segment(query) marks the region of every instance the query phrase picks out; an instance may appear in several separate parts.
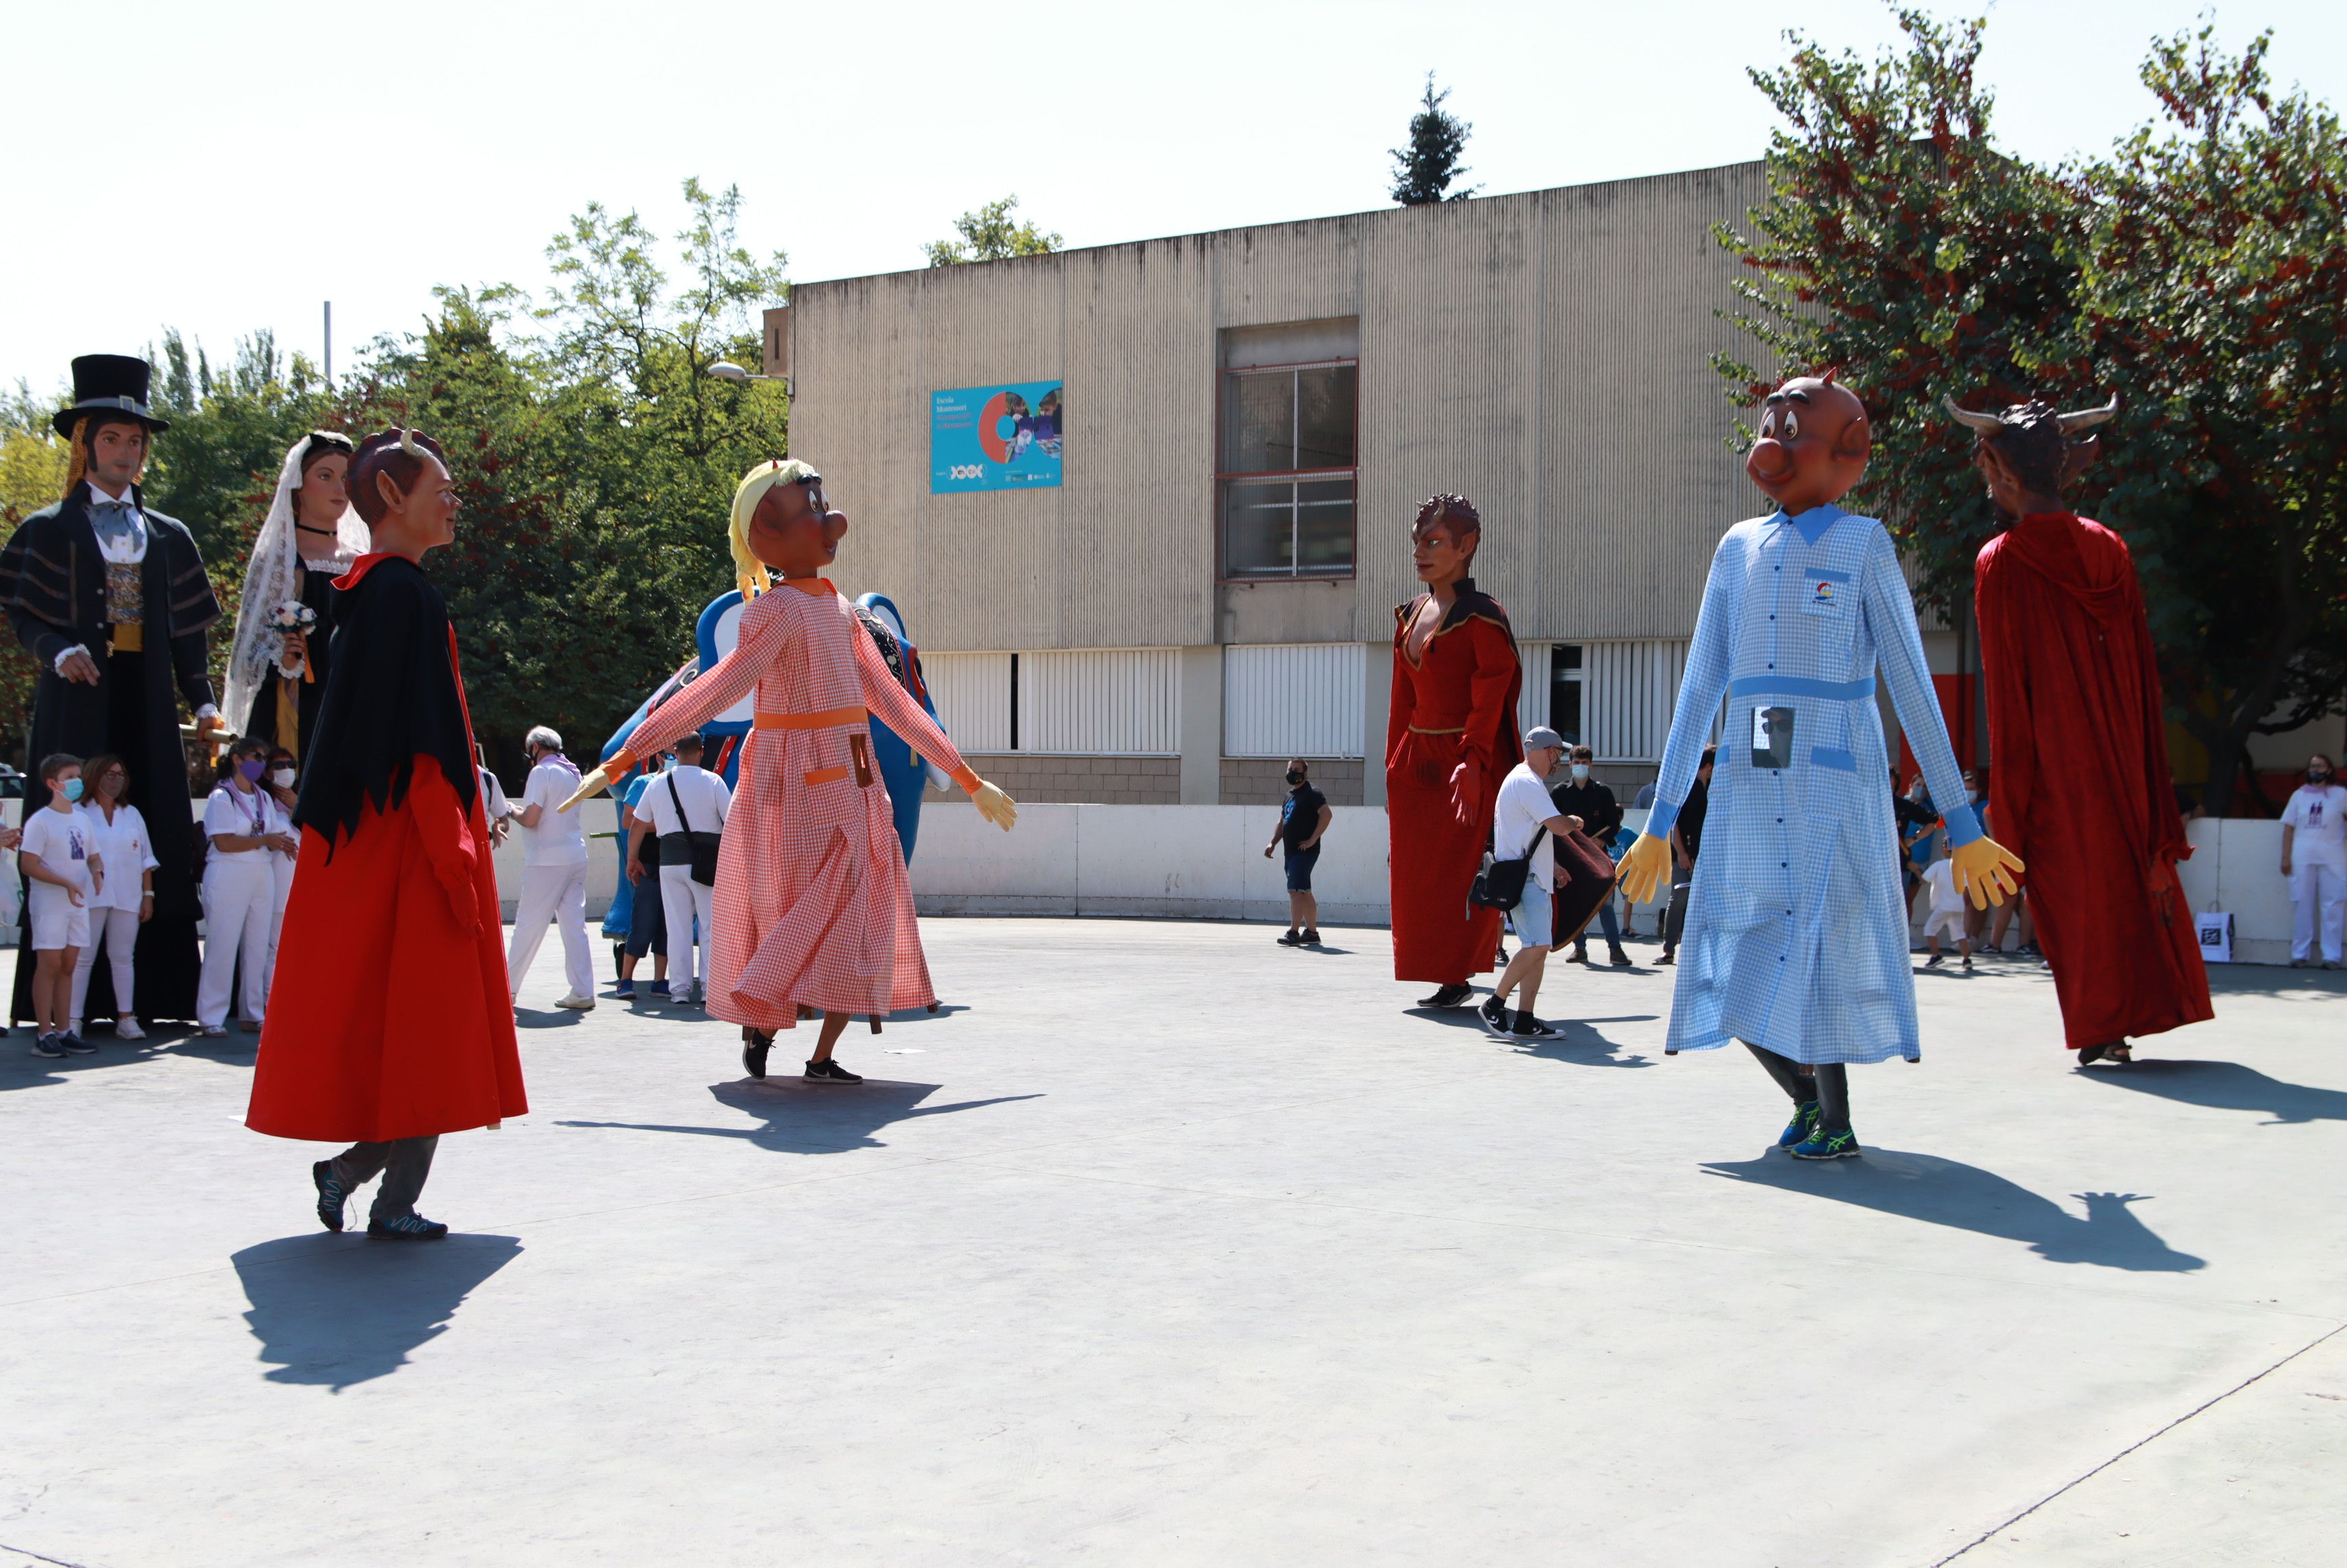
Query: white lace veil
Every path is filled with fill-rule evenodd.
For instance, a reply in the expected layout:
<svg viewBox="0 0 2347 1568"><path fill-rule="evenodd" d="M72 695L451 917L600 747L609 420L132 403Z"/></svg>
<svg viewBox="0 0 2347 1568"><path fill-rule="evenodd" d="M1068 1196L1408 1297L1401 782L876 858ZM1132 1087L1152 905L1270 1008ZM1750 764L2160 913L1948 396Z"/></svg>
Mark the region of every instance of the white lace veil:
<svg viewBox="0 0 2347 1568"><path fill-rule="evenodd" d="M281 663L284 637L266 624L279 605L300 597L302 556L294 513L295 493L301 485L303 461L313 443L307 435L287 453L269 512L255 539L243 582L222 708L222 719L233 727L247 723L254 701L272 675L299 675L299 666L287 670ZM344 564L371 548L371 532L354 508L346 507L337 521L336 559Z"/></svg>

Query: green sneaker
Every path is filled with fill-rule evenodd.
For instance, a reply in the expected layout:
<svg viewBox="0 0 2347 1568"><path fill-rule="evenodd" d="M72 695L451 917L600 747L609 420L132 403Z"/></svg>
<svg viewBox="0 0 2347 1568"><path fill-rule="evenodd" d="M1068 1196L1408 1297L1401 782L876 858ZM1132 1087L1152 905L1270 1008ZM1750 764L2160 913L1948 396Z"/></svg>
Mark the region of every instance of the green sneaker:
<svg viewBox="0 0 2347 1568"><path fill-rule="evenodd" d="M1807 1139L1790 1148L1789 1153L1794 1159L1819 1161L1860 1156L1862 1151L1851 1130L1828 1131L1820 1126L1815 1129Z"/></svg>
<svg viewBox="0 0 2347 1568"><path fill-rule="evenodd" d="M1798 1103L1792 1118L1777 1141L1775 1147L1788 1148L1805 1142L1817 1129L1820 1113L1819 1102L1812 1100Z"/></svg>

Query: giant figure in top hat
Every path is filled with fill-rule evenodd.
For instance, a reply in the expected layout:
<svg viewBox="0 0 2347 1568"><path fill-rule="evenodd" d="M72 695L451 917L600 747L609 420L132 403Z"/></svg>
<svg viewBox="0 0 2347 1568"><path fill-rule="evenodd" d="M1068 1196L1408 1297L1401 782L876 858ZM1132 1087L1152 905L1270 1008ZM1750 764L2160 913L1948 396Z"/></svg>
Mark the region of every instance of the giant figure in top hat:
<svg viewBox="0 0 2347 1568"><path fill-rule="evenodd" d="M2063 1013L2066 1042L2080 1062L2132 1061L2127 1035L2157 1033L2214 1016L2195 924L2175 868L2189 854L2168 759L2161 687L2142 595L2129 549L2115 532L2072 511L2061 492L2095 457L2096 437L2068 438L2113 416L2117 405L2065 414L2038 400L1992 414L1967 411L1949 400L1947 409L1975 436L1973 460L2007 528L1978 553L1975 579L1993 757L1992 807L2000 833L2029 863L2028 897Z"/></svg>
<svg viewBox="0 0 2347 1568"><path fill-rule="evenodd" d="M217 707L207 671L206 630L221 614L193 538L184 524L146 507L140 487L151 435L169 426L148 407L150 365L130 356L87 355L73 360L74 405L55 415L55 427L72 443L66 496L24 520L0 551L0 599L15 633L41 666L30 726L28 762L53 753L118 753L131 774L131 799L148 822L157 859L154 906L138 938L135 1011L142 1018L193 1019L199 961L196 934L199 903L192 866L192 815L174 688L193 711L200 729L217 724ZM93 972L89 1016L115 1011L107 968ZM27 1016L29 964L20 964L12 1017ZM25 808L37 810L49 792L28 776Z"/></svg>

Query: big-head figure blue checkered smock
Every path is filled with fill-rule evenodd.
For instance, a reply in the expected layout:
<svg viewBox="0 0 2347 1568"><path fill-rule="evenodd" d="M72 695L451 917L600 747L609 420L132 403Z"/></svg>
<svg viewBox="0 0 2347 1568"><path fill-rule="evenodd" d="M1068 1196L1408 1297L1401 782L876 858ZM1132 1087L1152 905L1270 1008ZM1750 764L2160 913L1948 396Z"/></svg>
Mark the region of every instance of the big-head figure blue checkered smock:
<svg viewBox="0 0 2347 1568"><path fill-rule="evenodd" d="M1710 570L1646 831L1665 836L1689 791L1714 721L1727 704L1679 963L1666 1050L1707 1050L1738 1040L1802 1063L1865 1062L1921 1054L1884 733L1875 699L1877 666L1936 802L1964 801L1960 772L1929 677L1913 606L1892 542L1881 522L1826 504L1792 518L1781 512L1737 524L1720 543ZM1958 803L1944 813L1954 845L1982 836L1973 810Z"/></svg>

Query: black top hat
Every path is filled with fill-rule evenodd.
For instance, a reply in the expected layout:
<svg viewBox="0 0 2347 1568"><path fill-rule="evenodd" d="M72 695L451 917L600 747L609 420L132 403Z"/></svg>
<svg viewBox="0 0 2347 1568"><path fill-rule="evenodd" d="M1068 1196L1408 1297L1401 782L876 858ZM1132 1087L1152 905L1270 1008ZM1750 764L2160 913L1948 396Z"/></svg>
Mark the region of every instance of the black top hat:
<svg viewBox="0 0 2347 1568"><path fill-rule="evenodd" d="M154 432L168 429L169 422L153 415L147 405L152 368L148 362L135 357L108 354L77 356L72 362L75 404L54 415L53 424L59 435L70 438L76 421L87 414L113 415L137 420Z"/></svg>

